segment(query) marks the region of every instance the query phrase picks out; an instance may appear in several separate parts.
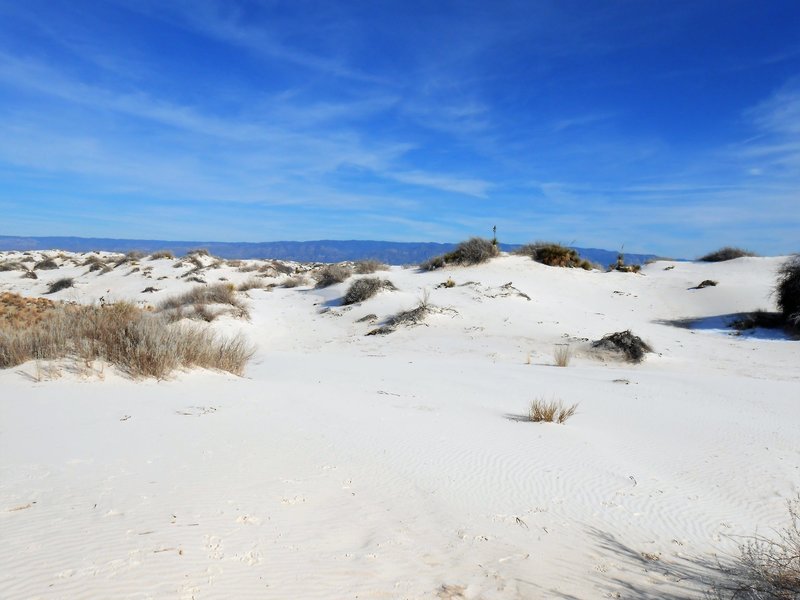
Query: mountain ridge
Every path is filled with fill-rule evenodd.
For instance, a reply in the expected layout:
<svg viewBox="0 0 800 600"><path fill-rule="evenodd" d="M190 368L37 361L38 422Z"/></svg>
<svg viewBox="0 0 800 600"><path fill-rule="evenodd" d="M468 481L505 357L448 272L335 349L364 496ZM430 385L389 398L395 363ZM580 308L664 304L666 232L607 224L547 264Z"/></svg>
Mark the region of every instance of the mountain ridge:
<svg viewBox="0 0 800 600"><path fill-rule="evenodd" d="M197 248L204 248L214 255L229 259L269 259L292 260L300 262L337 262L367 259L375 259L390 264L417 264L431 257L451 251L458 244L452 243L422 242L394 242L375 240L325 240L258 242L230 242L184 241L103 238L87 238L72 236L0 236L0 250L45 250L54 249L76 252L99 251L126 252L135 250L150 253L160 250L169 250L179 256ZM604 249L573 247L583 258L603 266L616 262L618 252ZM657 256L651 254L625 253L626 264L641 264ZM500 248L505 251L512 251L522 245L501 243Z"/></svg>

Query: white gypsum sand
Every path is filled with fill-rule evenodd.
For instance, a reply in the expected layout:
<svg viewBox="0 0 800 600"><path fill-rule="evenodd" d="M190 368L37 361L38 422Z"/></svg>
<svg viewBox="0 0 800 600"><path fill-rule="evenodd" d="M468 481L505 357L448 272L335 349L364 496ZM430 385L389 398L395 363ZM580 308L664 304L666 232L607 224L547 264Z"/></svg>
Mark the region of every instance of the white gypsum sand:
<svg viewBox="0 0 800 600"><path fill-rule="evenodd" d="M785 503L799 487L800 343L765 329L737 335L724 327L725 315L775 306L770 294L781 258L744 258L722 263L656 262L637 275L545 267L521 256L502 256L483 265L424 272L396 267L375 274L398 287L348 307L339 304L356 275L328 288L280 287L295 271L311 275L312 266L291 263L288 275L266 267L268 260L216 265L211 257L198 257L204 267L184 277L195 265L143 258L102 273L77 265L89 255L31 252L36 261L51 255L60 266L27 280L20 270L0 271L0 291L86 304L126 300L149 306L198 286L187 278L238 285L258 275L274 288L239 292L251 319L224 313L207 326L225 336L241 332L257 349L242 378L216 371L180 370L163 381L127 378L110 364L35 360L0 371L0 586L4 598L699 598L718 575L715 562L736 554L741 537L785 524ZM589 341L629 328L655 349L640 365L592 352ZM526 422L524 417L534 398L580 405L565 424ZM387 335L366 335L400 312L416 307L424 296L431 308L421 324L400 323ZM566 368L554 367L554 347L569 343L571 358ZM48 282L72 277L75 286L47 295ZM20 252L5 252L0 262L25 259ZM718 286L689 290L707 278ZM452 277L454 287L436 287Z"/></svg>

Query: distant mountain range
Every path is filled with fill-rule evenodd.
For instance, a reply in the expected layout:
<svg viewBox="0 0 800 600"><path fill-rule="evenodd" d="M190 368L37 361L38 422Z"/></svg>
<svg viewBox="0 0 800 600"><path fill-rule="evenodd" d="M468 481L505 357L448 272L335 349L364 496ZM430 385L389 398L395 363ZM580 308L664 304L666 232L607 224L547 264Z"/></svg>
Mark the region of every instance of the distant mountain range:
<svg viewBox="0 0 800 600"><path fill-rule="evenodd" d="M229 259L254 259L259 258L291 260L302 262L336 262L366 259L375 259L394 265L417 264L429 258L452 250L457 245L450 243L428 243L349 240L326 240L297 242L286 241L250 243L244 242L199 242L68 237L34 237L0 236L0 250L44 250L55 249L74 252L99 251L124 252L135 250L150 253L159 250L169 250L179 256L193 249L204 248L214 255ZM616 262L618 251L591 248L574 248L585 259L604 266ZM625 253L626 264L642 264L656 255ZM508 252L517 249L519 245L501 244L501 249Z"/></svg>

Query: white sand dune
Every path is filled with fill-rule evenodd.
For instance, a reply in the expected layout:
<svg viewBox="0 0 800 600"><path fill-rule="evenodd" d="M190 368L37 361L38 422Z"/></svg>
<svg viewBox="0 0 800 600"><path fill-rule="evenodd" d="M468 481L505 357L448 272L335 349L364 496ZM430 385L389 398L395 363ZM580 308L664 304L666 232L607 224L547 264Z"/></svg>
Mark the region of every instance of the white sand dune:
<svg viewBox="0 0 800 600"><path fill-rule="evenodd" d="M736 552L740 537L785 523L785 501L800 492L800 343L762 329L736 336L725 326L730 314L775 307L771 292L780 258L744 258L721 263L656 262L637 275L550 268L516 256L503 256L483 265L424 273L398 267L376 274L399 288L350 307L339 306L350 281L327 288L255 289L241 294L251 309L250 321L223 316L211 325L223 333L243 332L258 348L243 377L202 370L180 372L165 381L127 379L107 364L78 369L61 360L50 369L34 362L0 371L0 587L2 598L700 598L716 576L714 563ZM58 270L39 272L39 280L22 279L19 271L0 272L0 290L86 303L127 299L148 305L192 287L172 260L140 261L138 273L128 264L101 275L73 265L66 253ZM637 366L595 354L587 341L630 328L656 350ZM563 425L520 421L535 397L580 404L576 415ZM421 326L400 326L390 335L364 335L399 311L413 308L427 289L434 311ZM202 272L204 281L241 283L253 275L224 264ZM567 368L554 367L554 346L569 343L574 357ZM76 286L45 296L48 281L74 276ZM689 290L707 278L719 281L717 287ZM0 262L23 258L14 252L0 254ZM277 273L263 280L278 283L286 277ZM456 287L436 287L451 276Z"/></svg>

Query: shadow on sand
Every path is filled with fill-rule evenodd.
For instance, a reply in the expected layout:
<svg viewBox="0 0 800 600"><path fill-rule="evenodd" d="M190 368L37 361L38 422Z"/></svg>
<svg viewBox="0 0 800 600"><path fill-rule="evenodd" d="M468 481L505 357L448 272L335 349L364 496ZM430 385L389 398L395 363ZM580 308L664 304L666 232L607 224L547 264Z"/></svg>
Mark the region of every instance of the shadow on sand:
<svg viewBox="0 0 800 600"><path fill-rule="evenodd" d="M716 332L733 336L769 340L799 340L798 332L789 328L780 313L757 311L755 312L732 313L699 318L689 318L669 320L658 320L654 323L698 331Z"/></svg>

